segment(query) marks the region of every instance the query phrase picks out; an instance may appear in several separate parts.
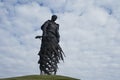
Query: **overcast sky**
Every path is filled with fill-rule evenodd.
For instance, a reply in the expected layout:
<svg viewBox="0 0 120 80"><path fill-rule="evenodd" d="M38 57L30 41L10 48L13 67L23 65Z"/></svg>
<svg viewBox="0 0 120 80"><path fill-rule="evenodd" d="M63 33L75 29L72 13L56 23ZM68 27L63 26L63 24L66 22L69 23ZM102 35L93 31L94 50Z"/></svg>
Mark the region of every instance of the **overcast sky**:
<svg viewBox="0 0 120 80"><path fill-rule="evenodd" d="M0 0L0 78L26 75L39 74L39 70L37 62L39 57L37 55L39 51L41 42L40 41L33 38L37 35L41 35L42 31L40 30L40 26L54 14L58 15L58 20L55 22L59 23L60 27L60 34L61 36L60 41L61 39L60 44L64 51L66 55L65 60L65 62L61 62L59 65L59 69L57 73L59 75L69 76L71 77L78 78L84 80L119 80L120 78L120 0Z"/></svg>

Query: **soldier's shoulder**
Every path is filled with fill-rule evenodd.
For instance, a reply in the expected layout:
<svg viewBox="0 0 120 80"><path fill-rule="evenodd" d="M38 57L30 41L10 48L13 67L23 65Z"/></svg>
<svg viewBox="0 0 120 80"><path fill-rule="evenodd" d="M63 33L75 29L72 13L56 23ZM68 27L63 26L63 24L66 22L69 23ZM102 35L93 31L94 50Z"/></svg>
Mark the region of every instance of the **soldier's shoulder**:
<svg viewBox="0 0 120 80"><path fill-rule="evenodd" d="M50 21L51 20L47 20L46 22L45 20L45 23L49 23Z"/></svg>
<svg viewBox="0 0 120 80"><path fill-rule="evenodd" d="M60 24L56 23L57 26L60 26L58 25Z"/></svg>
<svg viewBox="0 0 120 80"><path fill-rule="evenodd" d="M57 29L59 29L59 24L55 24L57 25Z"/></svg>
<svg viewBox="0 0 120 80"><path fill-rule="evenodd" d="M45 24L50 22L50 20L47 20L43 23Z"/></svg>

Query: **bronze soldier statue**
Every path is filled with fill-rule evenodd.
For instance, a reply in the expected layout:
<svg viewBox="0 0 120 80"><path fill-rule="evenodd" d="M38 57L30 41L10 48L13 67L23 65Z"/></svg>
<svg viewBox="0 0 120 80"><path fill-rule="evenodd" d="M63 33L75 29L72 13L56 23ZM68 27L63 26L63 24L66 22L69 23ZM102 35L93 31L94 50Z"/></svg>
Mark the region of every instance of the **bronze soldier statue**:
<svg viewBox="0 0 120 80"><path fill-rule="evenodd" d="M55 16L54 14L51 18L51 20L47 20L41 27L41 29L43 32L42 36L36 36L36 38L42 38L41 46L40 50L38 54L40 58L38 62L38 64L40 64L39 68L40 70L40 74L46 74L50 75L54 74L55 75L57 71L58 67L59 60L65 60L63 59L64 51L63 53L62 49L59 44L60 39L59 30L59 24L58 24L55 22L57 18L56 14Z"/></svg>

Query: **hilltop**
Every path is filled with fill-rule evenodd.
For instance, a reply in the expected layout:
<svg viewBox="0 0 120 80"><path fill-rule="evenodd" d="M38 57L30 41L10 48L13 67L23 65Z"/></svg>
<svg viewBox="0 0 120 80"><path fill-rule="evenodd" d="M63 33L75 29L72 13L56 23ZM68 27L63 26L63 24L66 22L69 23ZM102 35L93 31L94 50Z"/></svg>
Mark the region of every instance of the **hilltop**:
<svg viewBox="0 0 120 80"><path fill-rule="evenodd" d="M22 76L18 77L6 78L0 79L1 80L79 80L81 79L77 79L69 77L57 75L29 75L27 76Z"/></svg>

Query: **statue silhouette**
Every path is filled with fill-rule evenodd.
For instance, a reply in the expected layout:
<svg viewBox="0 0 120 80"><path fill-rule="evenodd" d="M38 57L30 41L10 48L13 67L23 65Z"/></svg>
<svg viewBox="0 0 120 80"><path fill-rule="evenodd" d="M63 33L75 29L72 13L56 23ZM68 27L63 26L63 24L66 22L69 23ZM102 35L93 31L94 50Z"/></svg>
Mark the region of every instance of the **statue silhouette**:
<svg viewBox="0 0 120 80"><path fill-rule="evenodd" d="M39 58L38 64L40 64L39 68L40 70L40 74L45 74L50 75L54 74L55 75L57 71L58 67L57 63L58 64L60 60L63 60L64 61L63 57L64 53L62 50L62 49L59 44L60 39L59 30L59 24L58 24L55 22L57 18L57 17L56 15L52 15L51 20L47 20L41 27L41 29L43 32L42 36L38 36L34 37L37 38L35 39L42 38L41 43L41 45L40 50L38 54L40 59Z"/></svg>

